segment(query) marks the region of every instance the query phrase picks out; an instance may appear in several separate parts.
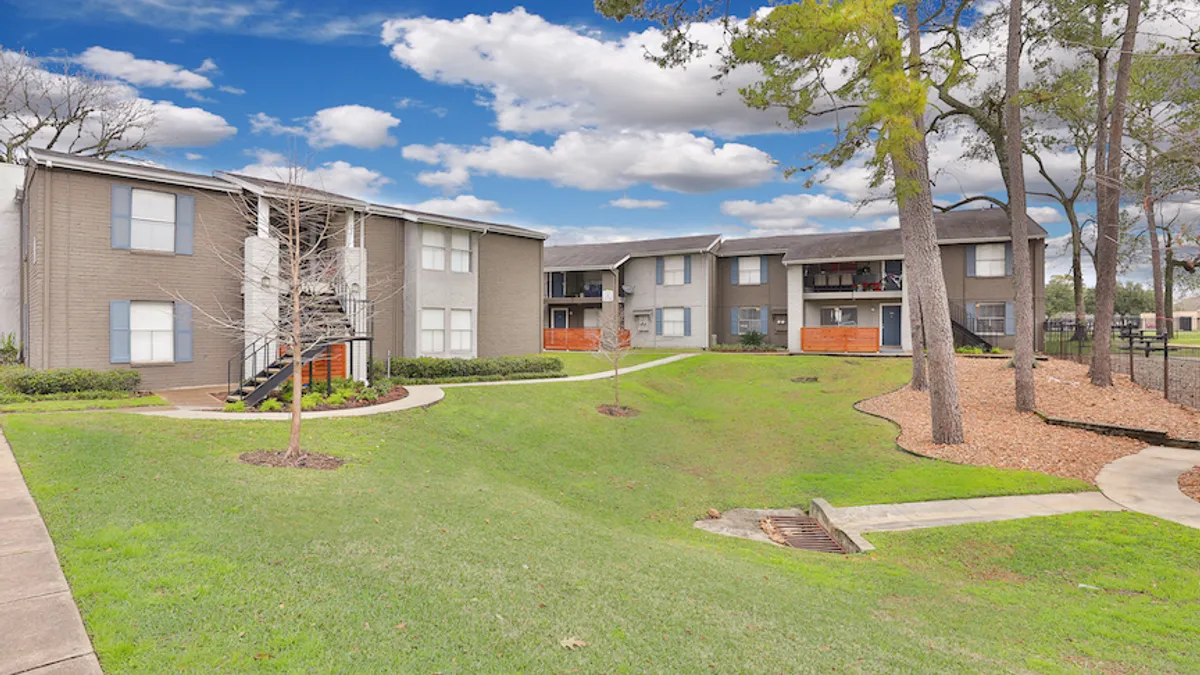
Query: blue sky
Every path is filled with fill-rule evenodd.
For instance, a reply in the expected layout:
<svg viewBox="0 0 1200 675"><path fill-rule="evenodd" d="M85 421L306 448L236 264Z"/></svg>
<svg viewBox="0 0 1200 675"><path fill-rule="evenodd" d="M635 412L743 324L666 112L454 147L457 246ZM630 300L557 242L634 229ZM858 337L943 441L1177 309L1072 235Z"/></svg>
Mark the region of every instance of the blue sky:
<svg viewBox="0 0 1200 675"><path fill-rule="evenodd" d="M325 188L385 203L416 205L464 216L515 223L552 232L552 243L713 232L736 236L894 226L894 206L883 201L855 210L857 201L869 196L865 172L857 163L821 176L826 182L806 189L804 173L785 181L780 168L804 162L804 154L832 139L828 131L780 132L772 115L744 109L732 87L711 81L711 61L703 61L683 72L663 73L640 56L658 43L650 26L609 21L595 14L590 0L510 4L475 2L314 3L284 0L10 0L0 32L3 48L70 60L135 87L141 97L163 103L166 140L150 153L151 160L186 171L239 170L268 173L292 150L305 159ZM991 166L959 160L963 140L955 136L934 147L939 198L950 201L965 193L998 192L1000 175ZM1040 204L1033 214L1057 237L1066 231L1057 211Z"/></svg>

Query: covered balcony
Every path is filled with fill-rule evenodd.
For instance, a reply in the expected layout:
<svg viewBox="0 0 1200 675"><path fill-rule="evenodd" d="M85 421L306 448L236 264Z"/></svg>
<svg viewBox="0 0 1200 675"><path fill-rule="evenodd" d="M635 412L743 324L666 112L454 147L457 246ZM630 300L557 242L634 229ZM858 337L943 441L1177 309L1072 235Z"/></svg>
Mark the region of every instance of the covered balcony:
<svg viewBox="0 0 1200 675"><path fill-rule="evenodd" d="M595 271L565 272L550 272L547 276L547 288L546 297L550 299L593 299L598 302L602 300L604 284L604 271Z"/></svg>
<svg viewBox="0 0 1200 675"><path fill-rule="evenodd" d="M850 298L861 297L900 297L903 289L903 264L901 260L840 262L809 264L804 266L804 294L820 295L839 294L838 297Z"/></svg>

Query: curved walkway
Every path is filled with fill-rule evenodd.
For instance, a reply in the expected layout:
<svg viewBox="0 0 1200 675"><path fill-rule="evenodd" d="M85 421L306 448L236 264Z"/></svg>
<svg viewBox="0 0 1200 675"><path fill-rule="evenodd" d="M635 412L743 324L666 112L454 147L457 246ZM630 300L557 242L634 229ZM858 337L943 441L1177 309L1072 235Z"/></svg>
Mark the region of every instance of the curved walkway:
<svg viewBox="0 0 1200 675"><path fill-rule="evenodd" d="M1183 494L1178 488L1178 479L1181 474L1200 464L1200 451L1156 446L1152 446L1140 452L1121 458L1105 466L1097 475L1096 482L1105 496L1129 510L1155 516L1191 527L1200 529L1200 503Z"/></svg>
<svg viewBox="0 0 1200 675"><path fill-rule="evenodd" d="M445 398L445 388L520 385L590 381L614 377L611 370L596 373L560 378L463 383L436 385L415 385L407 387L409 395L402 399L379 405L337 410L302 412L302 419L347 418L381 414L432 406ZM290 420L291 414L287 412L226 413L219 410L198 408L189 408L132 410L134 414L177 419L237 421L281 421ZM623 375L689 358L695 356L694 352L671 356L637 365L619 369L618 374Z"/></svg>

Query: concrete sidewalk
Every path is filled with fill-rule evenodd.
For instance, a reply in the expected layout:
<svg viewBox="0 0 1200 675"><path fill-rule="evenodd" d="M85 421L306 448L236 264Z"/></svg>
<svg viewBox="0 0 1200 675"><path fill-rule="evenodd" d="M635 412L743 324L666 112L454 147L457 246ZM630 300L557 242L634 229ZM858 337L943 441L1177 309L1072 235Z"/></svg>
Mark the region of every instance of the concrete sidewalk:
<svg viewBox="0 0 1200 675"><path fill-rule="evenodd" d="M102 672L68 585L59 565L51 539L24 481L7 441L0 431L0 675L88 675Z"/></svg>
<svg viewBox="0 0 1200 675"><path fill-rule="evenodd" d="M1200 464L1200 451L1156 446L1152 446L1137 454L1121 458L1104 467L1097 476L1096 482L1106 496L1130 510L1155 516L1194 528L1200 528L1200 503L1183 494L1178 487L1178 479L1181 474Z"/></svg>

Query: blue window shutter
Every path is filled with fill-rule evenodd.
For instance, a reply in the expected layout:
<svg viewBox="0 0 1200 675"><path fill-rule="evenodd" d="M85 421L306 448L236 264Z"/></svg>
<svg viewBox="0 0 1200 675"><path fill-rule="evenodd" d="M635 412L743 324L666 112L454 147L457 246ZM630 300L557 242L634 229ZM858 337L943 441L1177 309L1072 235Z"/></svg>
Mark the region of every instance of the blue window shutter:
<svg viewBox="0 0 1200 675"><path fill-rule="evenodd" d="M765 337L768 333L769 327L769 306L762 306L760 309L761 328L761 332Z"/></svg>
<svg viewBox="0 0 1200 675"><path fill-rule="evenodd" d="M1005 335L1015 335L1015 303L1011 301L1005 303Z"/></svg>
<svg viewBox="0 0 1200 675"><path fill-rule="evenodd" d="M739 285L739 266L737 257L730 258L730 267L731 285Z"/></svg>
<svg viewBox="0 0 1200 675"><path fill-rule="evenodd" d="M685 307L683 311L684 311L684 336L690 337L692 333L691 328L691 307Z"/></svg>
<svg viewBox="0 0 1200 675"><path fill-rule="evenodd" d="M656 258L656 285L663 285L664 279L664 260L661 256Z"/></svg>
<svg viewBox="0 0 1200 675"><path fill-rule="evenodd" d="M976 330L976 308L975 303L969 301L964 302L967 325L966 328L973 332Z"/></svg>
<svg viewBox="0 0 1200 675"><path fill-rule="evenodd" d="M966 277L976 277L976 248L974 244L966 246Z"/></svg>
<svg viewBox="0 0 1200 675"><path fill-rule="evenodd" d="M684 284L690 284L692 280L692 256L689 255L684 257Z"/></svg>
<svg viewBox="0 0 1200 675"><path fill-rule="evenodd" d="M193 361L193 347L192 308L189 304L182 302L174 302L174 340L175 344L174 351L175 356L174 360L178 363L189 363Z"/></svg>
<svg viewBox="0 0 1200 675"><path fill-rule="evenodd" d="M130 300L115 300L110 302L110 363L130 363Z"/></svg>
<svg viewBox="0 0 1200 675"><path fill-rule="evenodd" d="M131 186L113 185L111 193L111 247L115 249L130 249L131 212L132 208L132 190Z"/></svg>
<svg viewBox="0 0 1200 675"><path fill-rule="evenodd" d="M175 247L175 254L188 255L193 255L194 223L194 206L195 198L191 195L176 195L176 204Z"/></svg>
<svg viewBox="0 0 1200 675"><path fill-rule="evenodd" d="M1005 276L1012 276L1013 272L1013 253L1012 242L1005 243Z"/></svg>
<svg viewBox="0 0 1200 675"><path fill-rule="evenodd" d="M660 337L663 333L663 312L662 308L656 308L655 313L655 334Z"/></svg>
<svg viewBox="0 0 1200 675"><path fill-rule="evenodd" d="M768 257L764 255L760 257L760 284L768 284Z"/></svg>
<svg viewBox="0 0 1200 675"><path fill-rule="evenodd" d="M739 325L738 321L739 315L739 308L734 306L731 310L731 326L730 331L731 335L735 336L739 335Z"/></svg>

